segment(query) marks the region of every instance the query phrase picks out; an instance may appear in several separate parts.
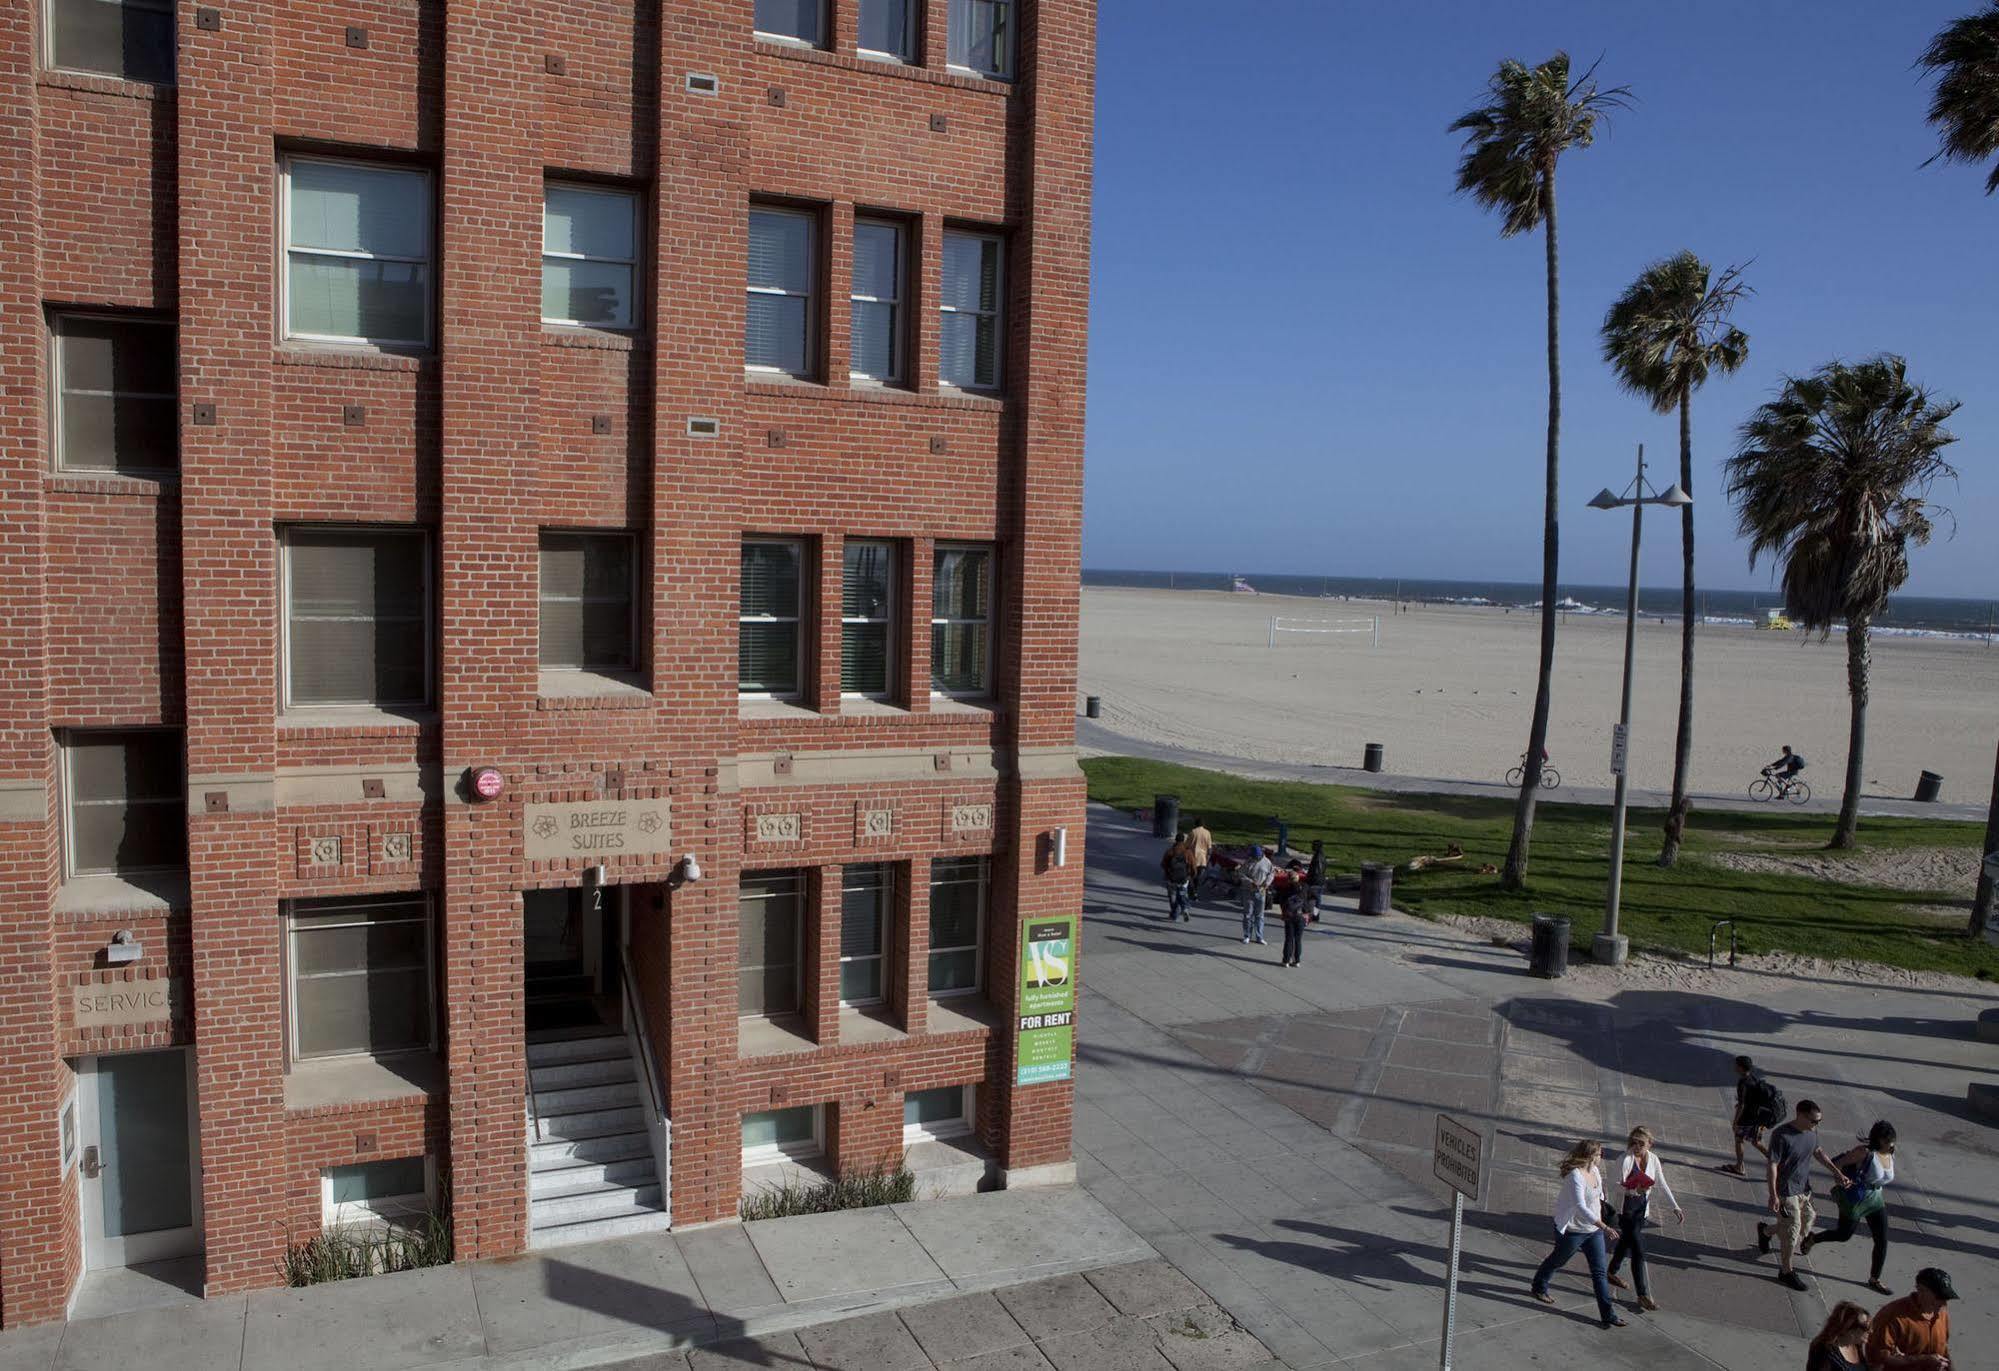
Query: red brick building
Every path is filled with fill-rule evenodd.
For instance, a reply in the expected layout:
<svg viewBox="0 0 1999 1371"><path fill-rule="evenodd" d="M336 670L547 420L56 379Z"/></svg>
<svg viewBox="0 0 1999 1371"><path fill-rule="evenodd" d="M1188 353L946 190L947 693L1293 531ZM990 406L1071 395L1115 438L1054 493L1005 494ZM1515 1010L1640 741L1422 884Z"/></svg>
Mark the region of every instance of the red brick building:
<svg viewBox="0 0 1999 1371"><path fill-rule="evenodd" d="M40 0L14 7L0 54L0 368L0 921L0 1076L11 1143L0 1163L0 1315L9 1326L61 1317L91 1270L178 1258L211 1294L278 1283L285 1251L330 1223L448 1207L460 1258L736 1215L747 1167L869 1168L935 1138L956 1184L1060 1181L1070 1154L1070 1083L1015 1084L1022 926L1079 909L1084 792L1073 749L1094 54L1091 0Z"/></svg>

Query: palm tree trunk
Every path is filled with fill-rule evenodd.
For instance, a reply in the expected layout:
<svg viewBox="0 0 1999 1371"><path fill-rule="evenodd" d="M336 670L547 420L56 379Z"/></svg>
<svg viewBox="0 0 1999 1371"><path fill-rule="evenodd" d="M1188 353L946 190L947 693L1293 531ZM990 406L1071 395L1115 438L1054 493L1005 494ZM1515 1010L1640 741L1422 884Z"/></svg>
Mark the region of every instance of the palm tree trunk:
<svg viewBox="0 0 1999 1371"><path fill-rule="evenodd" d="M1857 814L1862 785L1870 668L1869 617L1862 616L1849 620L1847 631L1848 676L1851 716L1845 787L1835 833L1828 847L1838 850L1856 846Z"/></svg>
<svg viewBox="0 0 1999 1371"><path fill-rule="evenodd" d="M1551 161L1542 172L1546 269L1548 378L1548 408L1544 526L1544 556L1539 665L1536 696L1512 836L1502 876L1502 888L1513 890L1524 884L1548 727L1557 617L1559 550L1558 496L1560 409L1558 245L1554 167Z"/></svg>
<svg viewBox="0 0 1999 1371"><path fill-rule="evenodd" d="M1683 588L1680 692L1671 799L1665 827L1665 841L1658 860L1661 867L1674 866L1681 847L1689 807L1688 788L1693 728L1693 689L1696 622L1695 537L1693 510L1690 505L1681 508L1683 556ZM1680 486L1691 496L1693 489L1690 405L1690 390L1680 396Z"/></svg>
<svg viewBox="0 0 1999 1371"><path fill-rule="evenodd" d="M1982 936L1990 922L1995 905L1999 900L1999 884L1986 874L1982 866L1969 925L1969 932L1974 936ZM1988 853L1999 852L1999 758L1995 758L1995 770L1991 802L1988 812L1988 819L1982 851Z"/></svg>

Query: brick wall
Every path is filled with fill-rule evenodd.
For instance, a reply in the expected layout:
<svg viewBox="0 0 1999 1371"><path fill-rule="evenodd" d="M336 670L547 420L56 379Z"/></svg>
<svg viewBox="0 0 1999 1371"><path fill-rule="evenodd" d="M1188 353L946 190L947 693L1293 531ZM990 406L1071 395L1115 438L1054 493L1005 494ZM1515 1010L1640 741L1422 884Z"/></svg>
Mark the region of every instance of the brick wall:
<svg viewBox="0 0 1999 1371"><path fill-rule="evenodd" d="M976 1082L979 1138L1009 1170L1069 1156L1070 1086L1011 1086L1020 922L1080 907L1083 794L1073 752L1094 43L1092 0L1026 0L1014 82L988 82L944 69L947 0L923 0L920 59L906 68L858 58L854 4L834 0L831 50L806 51L752 37L750 0L240 0L205 27L181 4L174 87L37 69L39 6L18 7L0 42L0 199L0 395L0 918L0 1106L16 1144L0 1162L0 1319L10 1325L59 1317L81 1273L78 1181L57 1163L56 1114L74 1059L109 1050L195 1048L209 1292L275 1284L285 1247L315 1225L322 1167L429 1151L447 1170L461 1256L518 1252L527 1226L520 891L580 883L587 862L526 859L522 811L540 800L665 797L674 851L610 861L609 880L635 889L630 962L673 1123L672 1213L680 1223L728 1218L740 1199L740 1115L793 1104L827 1105L833 1165L874 1166L900 1146L903 1092ZM439 908L442 1087L428 1095L287 1109L281 901L304 896L423 889ZM393 523L429 531L439 592L435 708L416 715L279 715L282 626L276 531L293 523ZM399 161L434 173L436 346L412 356L282 342L279 158L295 150ZM187 895L135 906L85 898L61 879L57 731L129 723L185 727L190 798ZM47 309L150 310L178 324L180 473L176 481L54 473L47 434ZM537 675L537 536L544 526L638 531L643 695L543 698ZM546 329L539 321L541 202L550 175L629 187L642 201L641 329L629 336ZM742 1057L736 1016L737 874L783 866L814 871L812 1018L799 1050ZM742 367L747 208L755 196L809 205L821 224L820 381L746 380ZM734 686L741 537L795 535L809 546L808 693L794 708L740 707ZM963 224L1006 242L1006 386L999 396L947 394L937 386L942 234ZM990 708L938 707L929 696L931 557L941 539L996 547L995 699ZM911 231L909 384L893 390L851 386L846 291L856 211L899 215ZM991 857L985 1025L933 1020L926 985L930 860L954 852ZM872 860L901 871L887 1041L844 1041L837 1003L839 869ZM862 708L839 698L839 557L846 537L893 538L901 555L895 698ZM76 1030L68 1006L79 981L174 976L192 987L183 1018L114 1032ZM148 949L137 970L106 968L100 949L123 926ZM506 777L500 800L474 801L463 776L489 764ZM757 814L796 815L795 840L755 842ZM1049 866L1044 834L1070 829L1069 865ZM990 828L954 828L957 806L990 810ZM689 92L689 72L715 76L716 94ZM674 879L691 852L704 878Z"/></svg>

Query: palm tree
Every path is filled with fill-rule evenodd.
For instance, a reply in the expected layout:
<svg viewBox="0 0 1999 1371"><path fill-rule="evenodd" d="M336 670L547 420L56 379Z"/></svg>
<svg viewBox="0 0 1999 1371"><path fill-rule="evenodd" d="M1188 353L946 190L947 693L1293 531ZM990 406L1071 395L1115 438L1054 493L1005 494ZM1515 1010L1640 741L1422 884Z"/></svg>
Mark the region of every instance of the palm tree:
<svg viewBox="0 0 1999 1371"><path fill-rule="evenodd" d="M1512 838L1502 877L1504 888L1518 889L1524 882L1549 716L1558 591L1559 542L1558 499L1560 408L1558 247L1555 172L1561 154L1593 143L1597 122L1607 110L1629 105L1627 88L1599 89L1593 80L1594 66L1572 81L1568 54L1560 52L1533 69L1514 59L1505 59L1488 82L1488 102L1467 112L1449 127L1465 135L1456 188L1502 216L1502 237L1545 229L1548 405L1540 657L1536 696Z"/></svg>
<svg viewBox="0 0 1999 1371"><path fill-rule="evenodd" d="M1958 408L1957 402L1938 400L1907 379L1905 359L1886 354L1855 364L1831 362L1809 376L1787 378L1777 397L1758 408L1742 426L1739 447L1726 466L1729 494L1737 509L1739 531L1750 542L1750 566L1766 553L1781 562L1787 614L1825 639L1836 621L1845 620L1851 721L1844 792L1832 848L1853 847L1862 779L1869 678L1869 628L1889 598L1908 579L1908 550L1930 540L1934 508L1928 497L1935 482L1958 475L1939 455L1956 437L1943 426Z"/></svg>
<svg viewBox="0 0 1999 1371"><path fill-rule="evenodd" d="M1730 266L1715 279L1708 264L1688 250L1647 267L1608 310L1601 332L1604 356L1623 388L1648 400L1661 415L1678 409L1680 434L1680 486L1693 493L1691 394L1714 373L1736 372L1747 358L1748 337L1727 321L1737 302L1750 291L1737 267ZM1687 780L1692 749L1695 628L1695 532L1692 506L1682 506L1683 588L1680 697L1671 800L1659 864L1669 868L1677 859L1688 811Z"/></svg>
<svg viewBox="0 0 1999 1371"><path fill-rule="evenodd" d="M1943 147L1929 160L1975 164L1999 152L1999 0L1995 0L1982 11L1953 21L1937 34L1918 59L1918 66L1939 77L1927 117L1940 131ZM1986 194L1999 193L1999 164L1995 164L1985 183Z"/></svg>

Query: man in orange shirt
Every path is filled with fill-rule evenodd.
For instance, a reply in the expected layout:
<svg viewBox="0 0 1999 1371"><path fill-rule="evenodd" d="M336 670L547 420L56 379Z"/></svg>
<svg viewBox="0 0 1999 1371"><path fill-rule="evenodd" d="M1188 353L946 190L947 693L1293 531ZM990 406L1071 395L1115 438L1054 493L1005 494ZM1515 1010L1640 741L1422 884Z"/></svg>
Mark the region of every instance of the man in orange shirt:
<svg viewBox="0 0 1999 1371"><path fill-rule="evenodd" d="M1914 1292L1884 1305L1875 1313L1866 1346L1867 1365L1874 1371L1951 1371L1948 1346L1949 1326L1947 1302L1958 1297L1948 1273L1933 1267L1917 1272Z"/></svg>

